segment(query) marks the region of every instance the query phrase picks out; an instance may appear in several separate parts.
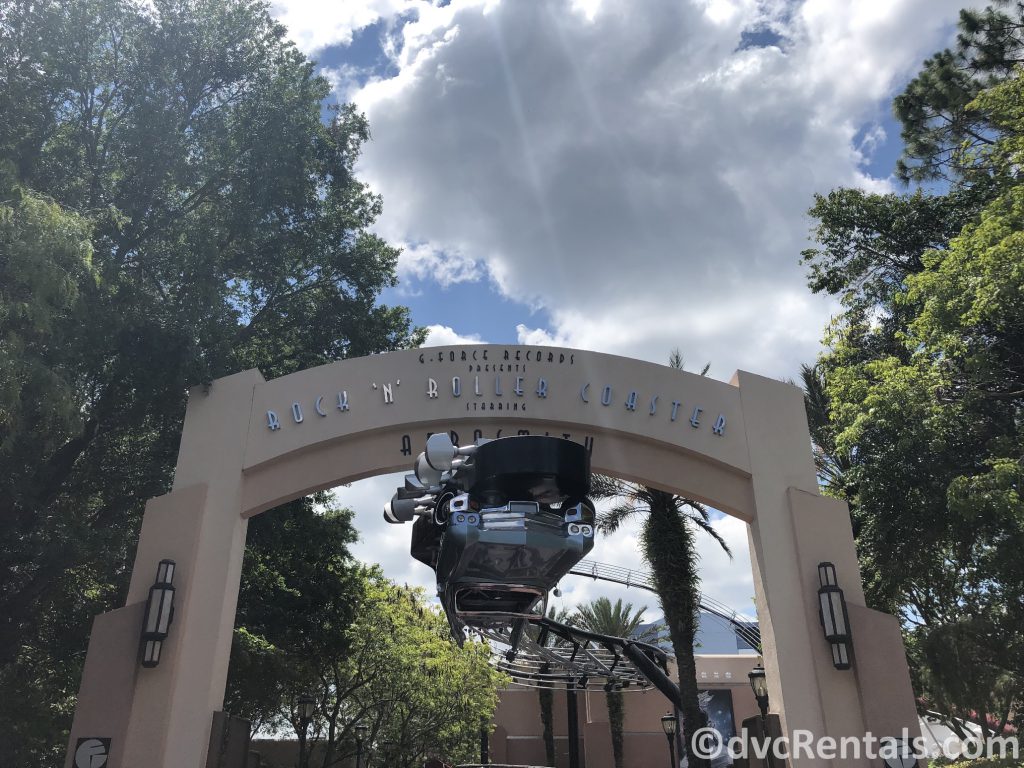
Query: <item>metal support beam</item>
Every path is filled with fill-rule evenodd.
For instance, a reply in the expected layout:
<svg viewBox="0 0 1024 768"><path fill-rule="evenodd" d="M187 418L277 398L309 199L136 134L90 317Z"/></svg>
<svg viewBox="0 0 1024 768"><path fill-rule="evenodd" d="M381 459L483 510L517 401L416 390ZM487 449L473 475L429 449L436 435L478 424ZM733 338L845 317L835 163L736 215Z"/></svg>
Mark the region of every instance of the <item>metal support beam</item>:
<svg viewBox="0 0 1024 768"><path fill-rule="evenodd" d="M566 685L569 755L569 768L580 768L579 743L579 731L577 698L577 689L574 681L570 681Z"/></svg>

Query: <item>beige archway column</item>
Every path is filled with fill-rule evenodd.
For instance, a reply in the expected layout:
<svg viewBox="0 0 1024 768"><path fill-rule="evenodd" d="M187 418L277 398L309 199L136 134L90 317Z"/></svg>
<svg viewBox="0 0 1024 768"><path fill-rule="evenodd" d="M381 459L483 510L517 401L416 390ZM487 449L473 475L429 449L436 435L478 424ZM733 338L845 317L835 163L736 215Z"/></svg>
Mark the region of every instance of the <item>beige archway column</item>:
<svg viewBox="0 0 1024 768"><path fill-rule="evenodd" d="M197 386L189 401L172 493L150 505L145 516L128 601L145 600L156 565L172 545L177 552L176 613L171 635L165 645L168 654L156 669L140 669L126 738L125 767L195 768L205 764L213 712L222 707L228 667L248 520L241 515L242 477L239 468L244 464L245 436L237 426L249 420L253 388L264 380L257 372L251 371L218 380L208 392Z"/></svg>
<svg viewBox="0 0 1024 768"><path fill-rule="evenodd" d="M81 690L88 696L105 702L102 707L77 707L66 767L73 768L73 749L79 736L112 736L110 768L201 768L205 763L213 712L221 709L226 681L247 523L241 512L242 478L240 470L244 462L245 434L255 385L264 381L257 371L250 371L217 380L213 387L194 387L189 401L172 493L151 500L146 507L126 608L96 618ZM143 608L160 559L175 559L175 615L159 666L148 670L136 661ZM119 641L115 649L109 642L97 643L96 632L115 634Z"/></svg>
<svg viewBox="0 0 1024 768"><path fill-rule="evenodd" d="M772 711L778 712L791 744L796 744L796 731L808 731L816 738L864 737L869 731L877 737L899 737L904 727L915 737L917 720L900 631L895 618L866 608L847 505L819 494L802 392L795 387L740 371L731 382L738 387L742 401L756 514L749 528L750 555L754 574L755 596ZM849 606L855 656L855 670L836 670L817 614L818 563L833 562ZM800 765L830 765L833 761L797 754L793 762ZM848 759L845 764L864 765L870 761Z"/></svg>

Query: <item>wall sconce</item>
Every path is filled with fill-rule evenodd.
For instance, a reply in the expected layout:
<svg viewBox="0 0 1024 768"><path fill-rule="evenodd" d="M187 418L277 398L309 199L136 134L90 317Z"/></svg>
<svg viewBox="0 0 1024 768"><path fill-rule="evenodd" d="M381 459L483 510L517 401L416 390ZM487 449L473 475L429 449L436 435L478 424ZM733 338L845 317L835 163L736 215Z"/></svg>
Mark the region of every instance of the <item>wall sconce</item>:
<svg viewBox="0 0 1024 768"><path fill-rule="evenodd" d="M843 590L838 586L835 565L829 562L822 562L818 566L820 588L818 592L819 600L819 617L824 631L825 639L830 643L834 667L841 670L851 669L851 639L847 609Z"/></svg>
<svg viewBox="0 0 1024 768"><path fill-rule="evenodd" d="M173 605L175 588L172 583L176 565L174 561L165 559L160 561L155 583L150 589L147 600L140 645L141 666L151 668L157 666L160 660L163 642L167 637L174 613Z"/></svg>

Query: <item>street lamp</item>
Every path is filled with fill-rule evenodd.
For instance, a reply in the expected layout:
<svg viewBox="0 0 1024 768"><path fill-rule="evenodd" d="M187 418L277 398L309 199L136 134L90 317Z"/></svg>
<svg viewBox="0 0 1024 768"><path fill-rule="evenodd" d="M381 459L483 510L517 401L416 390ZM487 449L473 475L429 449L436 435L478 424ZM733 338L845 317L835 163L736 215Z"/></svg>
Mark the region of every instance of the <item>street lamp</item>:
<svg viewBox="0 0 1024 768"><path fill-rule="evenodd" d="M661 717L661 722L663 730L667 738L670 752L670 766L673 768L678 768L675 753L675 738L677 730L677 721L676 716L672 713L667 713Z"/></svg>
<svg viewBox="0 0 1024 768"><path fill-rule="evenodd" d="M748 678L760 712L763 737L767 746L770 738L767 719L769 700L766 672L760 659L758 665L748 673ZM771 768L772 764L771 749L765 751L766 765Z"/></svg>
<svg viewBox="0 0 1024 768"><path fill-rule="evenodd" d="M769 697L766 676L766 672L762 664L759 662L757 667L751 670L748 674L750 684L761 714L762 723L765 722L768 710Z"/></svg>
<svg viewBox="0 0 1024 768"><path fill-rule="evenodd" d="M315 710L315 700L307 693L300 695L297 701L297 706L299 718L299 768L307 768L308 764L308 756L306 750L306 742L307 732Z"/></svg>
<svg viewBox="0 0 1024 768"><path fill-rule="evenodd" d="M356 733L357 751L356 768L363 768L362 763L362 749L364 740L369 729L367 725L363 724L359 724L355 728Z"/></svg>
<svg viewBox="0 0 1024 768"><path fill-rule="evenodd" d="M838 585L835 565L830 562L821 562L818 566L820 588L818 592L819 600L819 617L826 639L831 645L833 664L836 669L847 670L851 668L850 649L851 637L846 603L843 591Z"/></svg>
<svg viewBox="0 0 1024 768"><path fill-rule="evenodd" d="M169 628L174 616L173 606L175 589L172 583L176 564L174 560L164 559L159 562L157 576L154 584L150 589L146 605L140 644L140 660L143 667L151 668L157 666L160 660L163 643L169 634Z"/></svg>

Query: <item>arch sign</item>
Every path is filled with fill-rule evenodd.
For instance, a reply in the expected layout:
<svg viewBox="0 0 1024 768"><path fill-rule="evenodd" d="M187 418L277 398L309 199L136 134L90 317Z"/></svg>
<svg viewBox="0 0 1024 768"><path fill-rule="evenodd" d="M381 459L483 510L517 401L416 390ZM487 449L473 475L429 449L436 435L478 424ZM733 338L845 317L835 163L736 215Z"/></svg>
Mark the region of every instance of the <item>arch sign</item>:
<svg viewBox="0 0 1024 768"><path fill-rule="evenodd" d="M268 381L252 369L191 390L172 491L147 503L126 606L95 618L65 765L74 765L74 747L83 736L109 743L109 768L201 768L205 766L213 713L222 707L248 518L316 490L407 468L431 432L448 431L456 443L517 434L550 434L586 445L593 470L698 499L747 522L758 614L772 709L779 713L785 732L808 731L817 737L898 736L918 723L897 619L866 608L846 505L819 494L802 396L795 386L740 371L727 383L641 361L579 350L514 346L476 345L409 350L337 362ZM157 666L141 666L138 651L147 596L161 560L174 560L175 613ZM853 658L852 669L836 669L819 617L818 563L832 562L847 599ZM800 765L823 765L832 761L798 755Z"/></svg>

